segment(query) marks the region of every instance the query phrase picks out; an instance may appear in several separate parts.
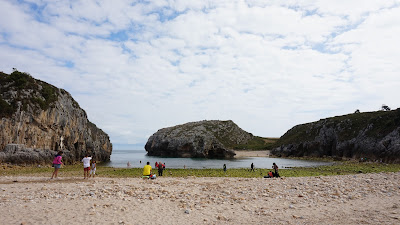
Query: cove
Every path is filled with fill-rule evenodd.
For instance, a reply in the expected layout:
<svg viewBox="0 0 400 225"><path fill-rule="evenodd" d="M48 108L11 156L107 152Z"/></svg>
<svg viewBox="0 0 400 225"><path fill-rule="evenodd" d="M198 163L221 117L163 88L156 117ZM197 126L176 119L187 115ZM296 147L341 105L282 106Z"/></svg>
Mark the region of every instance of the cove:
<svg viewBox="0 0 400 225"><path fill-rule="evenodd" d="M210 168L211 169L222 168L225 163L228 168L250 168L251 163L254 163L255 168L271 169L274 162L281 168L302 167L310 167L326 165L330 165L333 163L327 162L289 159L281 158L257 157L226 159L214 159L192 158L173 158L165 157L147 156L145 150L113 150L110 162L101 165L119 168L126 168L128 161L132 168L142 168L148 161L153 168L156 161L159 162L165 163L167 169L172 168L177 169L181 168L204 169Z"/></svg>

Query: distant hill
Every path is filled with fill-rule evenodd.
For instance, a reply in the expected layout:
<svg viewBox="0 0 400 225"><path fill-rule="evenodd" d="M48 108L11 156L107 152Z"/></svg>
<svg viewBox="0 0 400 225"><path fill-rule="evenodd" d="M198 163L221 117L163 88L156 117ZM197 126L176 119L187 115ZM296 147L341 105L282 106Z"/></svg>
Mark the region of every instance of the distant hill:
<svg viewBox="0 0 400 225"><path fill-rule="evenodd" d="M150 156L164 156L187 157L225 158L233 157L236 154L231 150L235 149L237 150L254 149L258 150L267 148L272 140L264 140L263 138L257 137L243 130L232 121L204 120L205 121L192 122L172 127L164 128L159 130L149 138L145 146L146 150Z"/></svg>
<svg viewBox="0 0 400 225"><path fill-rule="evenodd" d="M313 156L318 157L329 156L341 158L367 158L367 160L375 160L387 162L400 162L400 109L389 111L382 111L361 113L357 113L329 118L320 120L316 122L298 125L286 132L276 143L277 147L273 149L272 154L279 156Z"/></svg>
<svg viewBox="0 0 400 225"><path fill-rule="evenodd" d="M45 82L36 79L27 73L20 72L16 70L9 74L0 72L0 162L25 163L50 163L56 151L64 150L64 162L71 163L80 160L86 152L90 154L100 161L109 161L112 150L112 146L108 135L88 120L86 113L72 97L68 92Z"/></svg>

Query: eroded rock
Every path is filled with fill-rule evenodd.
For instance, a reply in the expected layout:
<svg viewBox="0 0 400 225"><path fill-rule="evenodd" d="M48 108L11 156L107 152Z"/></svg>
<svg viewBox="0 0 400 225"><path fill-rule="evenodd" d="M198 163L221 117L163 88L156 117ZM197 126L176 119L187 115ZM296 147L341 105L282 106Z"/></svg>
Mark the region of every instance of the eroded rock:
<svg viewBox="0 0 400 225"><path fill-rule="evenodd" d="M148 139L145 148L149 156L161 156L184 157L217 158L229 158L235 155L234 151L229 148L229 146L244 144L251 140L254 136L238 127L233 121L224 121L213 120L209 121L203 121L187 123L182 125L160 129Z"/></svg>

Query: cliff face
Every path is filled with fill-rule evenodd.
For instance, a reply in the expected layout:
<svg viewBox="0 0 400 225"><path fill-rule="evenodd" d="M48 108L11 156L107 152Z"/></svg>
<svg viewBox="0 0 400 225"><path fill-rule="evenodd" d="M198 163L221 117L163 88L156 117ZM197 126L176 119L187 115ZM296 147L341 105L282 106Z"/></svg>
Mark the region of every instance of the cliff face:
<svg viewBox="0 0 400 225"><path fill-rule="evenodd" d="M112 150L112 146L108 135L88 120L86 113L71 96L68 92L41 81L34 79L28 74L15 71L9 75L0 72L0 152L0 161L7 161L19 163L25 163L48 162L49 158L52 160L53 154L60 150L64 151L64 162L69 163L81 160L86 152L94 156L96 160L103 161L109 161ZM29 155L34 155L39 152L42 157L30 157ZM15 155L20 155L20 157L15 157Z"/></svg>
<svg viewBox="0 0 400 225"><path fill-rule="evenodd" d="M244 131L231 121L221 121L214 120L210 121L204 121L187 123L185 124L172 127L160 129L148 139L145 148L149 156L160 156L183 157L217 158L229 158L235 155L234 151L229 149L236 145L245 144L252 140L254 137L253 135Z"/></svg>
<svg viewBox="0 0 400 225"><path fill-rule="evenodd" d="M357 113L325 119L312 123L304 124L296 126L283 135L277 143L280 147L273 149L272 153L278 156L313 156L317 157L328 156L343 158L366 158L372 160L400 163L400 109L391 111L383 111L364 113Z"/></svg>

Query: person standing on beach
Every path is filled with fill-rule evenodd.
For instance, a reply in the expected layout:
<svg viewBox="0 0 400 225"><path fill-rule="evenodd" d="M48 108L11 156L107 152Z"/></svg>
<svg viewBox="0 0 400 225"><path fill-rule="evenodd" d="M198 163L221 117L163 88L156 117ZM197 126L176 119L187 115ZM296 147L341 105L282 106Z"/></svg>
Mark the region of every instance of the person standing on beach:
<svg viewBox="0 0 400 225"><path fill-rule="evenodd" d="M163 170L164 169L164 165L160 162L158 164L158 175L161 176L162 176Z"/></svg>
<svg viewBox="0 0 400 225"><path fill-rule="evenodd" d="M254 164L252 162L251 164L251 171L255 171L254 168Z"/></svg>
<svg viewBox="0 0 400 225"><path fill-rule="evenodd" d="M56 178L57 178L58 172L58 171L61 167L62 162L62 158L63 152L61 151L59 151L57 155L55 157L53 161L54 171L52 175L51 179Z"/></svg>
<svg viewBox="0 0 400 225"><path fill-rule="evenodd" d="M150 162L147 162L147 165L144 166L143 171L143 176L150 176L151 174L152 167L150 166Z"/></svg>
<svg viewBox="0 0 400 225"><path fill-rule="evenodd" d="M274 164L273 162L273 166L272 167L274 170L275 171L273 175L275 177L280 177L278 171L278 167L275 162Z"/></svg>
<svg viewBox="0 0 400 225"><path fill-rule="evenodd" d="M88 154L85 154L85 156L82 160L84 168L84 179L88 179L89 177L90 166L90 162L92 158L93 157L89 157Z"/></svg>
<svg viewBox="0 0 400 225"><path fill-rule="evenodd" d="M227 170L226 164L224 164L223 167L223 171L226 172Z"/></svg>
<svg viewBox="0 0 400 225"><path fill-rule="evenodd" d="M91 177L93 173L93 178L95 177L96 167L96 162L94 159L91 164L90 170L90 174L89 177Z"/></svg>

